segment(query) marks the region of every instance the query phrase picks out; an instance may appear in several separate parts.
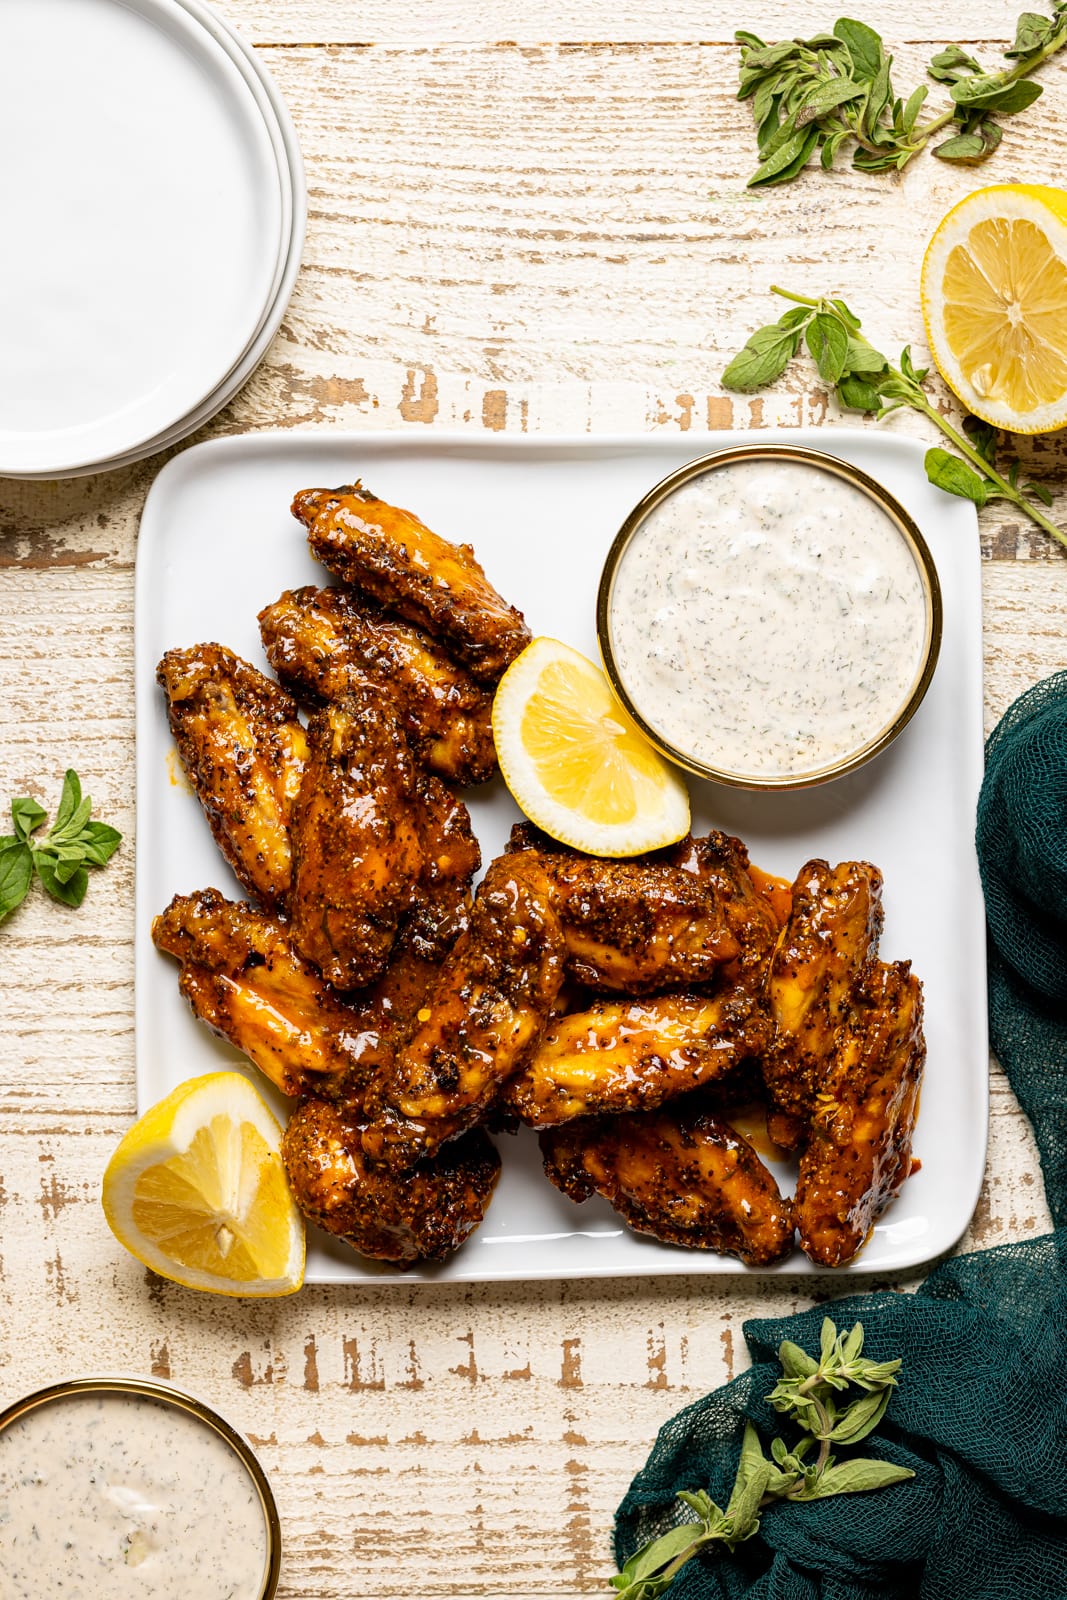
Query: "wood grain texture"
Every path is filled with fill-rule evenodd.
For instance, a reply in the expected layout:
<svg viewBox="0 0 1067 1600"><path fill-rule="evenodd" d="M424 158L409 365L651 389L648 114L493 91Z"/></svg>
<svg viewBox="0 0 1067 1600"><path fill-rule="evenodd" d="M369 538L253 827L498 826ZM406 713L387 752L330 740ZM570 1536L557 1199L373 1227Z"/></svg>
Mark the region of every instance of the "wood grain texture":
<svg viewBox="0 0 1067 1600"><path fill-rule="evenodd" d="M526 0L520 7L511 0L402 0L219 0L217 9L256 44L388 44L444 46L500 42L732 42L736 28L746 28L771 41L830 28L840 10L828 2L824 7L798 7L794 0L677 0L669 6L642 0ZM947 10L909 0L881 0L877 7L854 8L882 32L890 49L912 40L935 43L964 42L961 27L968 41L1006 41L1012 38L1018 7L1013 0L973 0L958 24Z"/></svg>
<svg viewBox="0 0 1067 1600"><path fill-rule="evenodd" d="M350 1600L350 1596L538 1597L606 1592L611 1513L664 1420L746 1364L741 1322L842 1292L835 1280L759 1279L310 1290L289 1301L258 1305L198 1297L149 1276L113 1243L98 1205L101 1170L133 1114L133 573L138 515L161 459L68 484L0 484L0 797L31 791L53 806L68 763L127 841L76 914L34 896L0 933L0 1401L63 1373L114 1368L158 1373L214 1401L254 1438L278 1492L286 1538L284 1600ZM697 449L708 430L843 422L808 368L752 400L726 396L717 375L748 332L771 314L771 282L843 291L887 348L922 342L915 283L925 241L941 213L978 179L926 159L896 181L839 173L755 197L742 187L753 162L748 110L734 101L735 52L725 42L739 20L774 35L797 27L795 8L783 4L646 6L633 0L474 6L461 0L228 0L224 12L261 43L300 128L312 197L306 260L282 330L248 388L197 438L278 425L525 431L687 430ZM987 726L1033 680L1063 666L1067 562L1016 517L995 507L982 515ZM1001 1074L993 1070L987 1182L965 1246L1037 1235L1048 1226L1033 1139ZM1067 121L1032 115L1013 128L981 181L1054 177L1067 155ZM900 80L921 70L932 8L915 0L886 0L878 24L897 41ZM1067 516L1063 441L1027 444L1026 466L1056 487L1060 517ZM966 25L991 40L1008 35L1016 7L980 0ZM1067 81L1049 72L1047 107L1063 109ZM910 415L889 425L928 436Z"/></svg>

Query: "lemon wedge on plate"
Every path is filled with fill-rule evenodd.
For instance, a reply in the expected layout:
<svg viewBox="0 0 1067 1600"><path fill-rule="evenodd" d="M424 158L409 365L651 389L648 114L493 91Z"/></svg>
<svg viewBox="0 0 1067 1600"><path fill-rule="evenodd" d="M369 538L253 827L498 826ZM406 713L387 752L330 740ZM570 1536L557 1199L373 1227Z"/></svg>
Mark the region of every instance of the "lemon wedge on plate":
<svg viewBox="0 0 1067 1600"><path fill-rule="evenodd" d="M992 425L1017 433L1049 432L1067 426L1067 191L1032 185L1002 185L983 189L968 196L945 216L926 249L921 278L922 306L931 353L941 376L969 410Z"/></svg>
<svg viewBox="0 0 1067 1600"><path fill-rule="evenodd" d="M139 1119L123 1138L104 1173L102 1200L107 1222L123 1246L154 1272L188 1287L233 1296L280 1296L299 1290L304 1276L305 1236L303 1220L291 1196L280 1154L281 1127L257 1091L240 1073L218 1072L186 1081Z"/></svg>
<svg viewBox="0 0 1067 1600"><path fill-rule="evenodd" d="M578 651L550 637L536 638L507 669L496 691L491 718L498 760L507 786L526 815L553 838L594 855L628 857L674 842L688 833L690 818L688 791L679 774L653 749L616 700L604 673Z"/></svg>

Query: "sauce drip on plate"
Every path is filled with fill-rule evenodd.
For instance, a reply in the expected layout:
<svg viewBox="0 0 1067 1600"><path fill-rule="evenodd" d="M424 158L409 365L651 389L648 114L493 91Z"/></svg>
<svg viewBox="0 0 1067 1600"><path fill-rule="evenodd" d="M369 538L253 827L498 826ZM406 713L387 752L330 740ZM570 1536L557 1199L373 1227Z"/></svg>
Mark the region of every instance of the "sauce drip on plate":
<svg viewBox="0 0 1067 1600"><path fill-rule="evenodd" d="M644 720L674 750L720 772L756 780L812 774L842 762L878 738L903 710L922 669L927 632L925 590L916 557L892 518L862 489L822 468L770 457L730 463L695 477L669 494L640 524L618 563L611 600L611 638L619 677Z"/></svg>

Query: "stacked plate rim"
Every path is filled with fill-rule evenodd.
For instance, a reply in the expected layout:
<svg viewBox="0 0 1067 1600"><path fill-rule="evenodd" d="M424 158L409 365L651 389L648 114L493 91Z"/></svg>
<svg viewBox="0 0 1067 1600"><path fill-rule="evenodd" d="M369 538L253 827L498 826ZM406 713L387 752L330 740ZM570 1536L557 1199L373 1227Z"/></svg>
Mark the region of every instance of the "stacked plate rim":
<svg viewBox="0 0 1067 1600"><path fill-rule="evenodd" d="M165 450L204 424L232 399L261 361L281 322L299 270L306 220L306 188L299 144L285 103L251 47L201 0L16 0L0 9L0 124L11 159L0 168L0 206L19 224L0 260L0 307L7 332L0 356L0 477L54 480L113 470Z"/></svg>

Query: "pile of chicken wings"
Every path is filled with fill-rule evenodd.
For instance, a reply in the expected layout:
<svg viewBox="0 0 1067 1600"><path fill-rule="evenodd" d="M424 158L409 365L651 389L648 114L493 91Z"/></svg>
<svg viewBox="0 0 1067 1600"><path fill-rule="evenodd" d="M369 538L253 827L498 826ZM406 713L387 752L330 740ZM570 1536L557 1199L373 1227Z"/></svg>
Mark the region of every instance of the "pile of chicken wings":
<svg viewBox="0 0 1067 1600"><path fill-rule="evenodd" d="M632 861L586 857L521 824L471 895L481 856L459 788L487 781L496 771L490 713L495 683L530 638L522 616L495 592L468 545L454 545L358 485L299 492L292 508L335 586L287 591L258 616L273 680L217 642L168 651L157 669L178 751L217 843L249 898L235 903L213 888L177 897L152 925L155 944L181 962L180 988L198 1016L237 1047L295 1104L283 1140L283 1160L302 1212L364 1255L402 1265L447 1258L483 1219L500 1170L494 1134L537 1128L548 1178L575 1202L600 1193L634 1229L677 1245L727 1252L756 1267L780 1261L799 1243L812 1261L831 1267L851 1260L907 1177L924 1055L921 987L907 963L880 962L881 874L868 863L808 861L791 887L751 866L742 842L718 831ZM800 1157L796 1195L790 1200L730 1116L758 1100L771 1140Z"/></svg>

